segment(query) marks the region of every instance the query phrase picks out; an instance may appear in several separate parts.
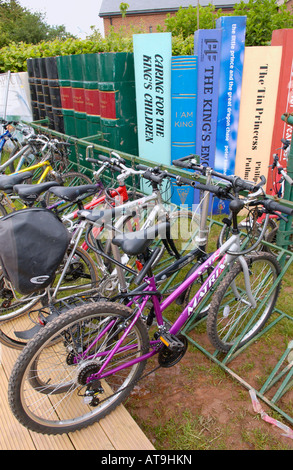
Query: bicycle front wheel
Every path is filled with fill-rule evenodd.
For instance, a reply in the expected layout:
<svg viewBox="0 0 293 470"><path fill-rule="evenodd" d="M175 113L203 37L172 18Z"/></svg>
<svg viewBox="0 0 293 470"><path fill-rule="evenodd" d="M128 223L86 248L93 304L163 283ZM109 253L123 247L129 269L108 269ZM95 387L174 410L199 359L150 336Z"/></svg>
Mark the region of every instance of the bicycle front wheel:
<svg viewBox="0 0 293 470"><path fill-rule="evenodd" d="M239 261L235 263L231 270L220 283L216 291L213 295L208 314L207 323L207 330L210 341L217 350L226 353L235 345L236 349L241 347L257 335L268 320L272 312L278 297L280 289L280 282L275 283L281 271L280 265L273 255L265 253L248 257L247 261L249 270L249 278L252 294L256 302L256 308L252 308L246 292L244 275L242 267Z"/></svg>
<svg viewBox="0 0 293 470"><path fill-rule="evenodd" d="M70 310L62 315L36 335L21 353L13 368L9 383L9 404L14 414L21 424L31 430L46 434L57 434L68 433L88 426L99 420L111 412L128 396L143 372L147 360L138 360L148 350L149 344L147 330L140 318L129 330L133 317L133 311L122 305L117 305L107 302L97 302ZM105 376L99 380L94 378L116 345L117 349L104 371ZM117 346L118 340L123 337L122 343ZM116 367L116 373L111 373Z"/></svg>

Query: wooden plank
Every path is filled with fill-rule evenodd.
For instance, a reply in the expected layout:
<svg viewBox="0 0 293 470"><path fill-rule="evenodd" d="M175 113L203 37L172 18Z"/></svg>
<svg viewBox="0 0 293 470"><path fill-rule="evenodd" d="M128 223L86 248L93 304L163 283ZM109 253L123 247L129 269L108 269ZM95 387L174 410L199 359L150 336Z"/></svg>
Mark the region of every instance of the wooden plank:
<svg viewBox="0 0 293 470"><path fill-rule="evenodd" d="M1 360L0 371L0 450L14 450L18 449L25 450L107 450L154 450L153 446L127 411L123 405L121 405L109 415L100 421L89 427L76 432L62 435L52 436L44 435L29 431L17 421L10 410L8 402L7 391L8 382L11 371L19 352L15 350L0 345L0 356Z"/></svg>
<svg viewBox="0 0 293 470"><path fill-rule="evenodd" d="M27 429L19 425L18 421L14 417L10 410L8 405L7 394L7 386L8 384L7 377L2 366L0 366L0 436L0 449L3 450L35 450L35 446L32 437Z"/></svg>
<svg viewBox="0 0 293 470"><path fill-rule="evenodd" d="M100 424L111 440L116 450L154 450L155 448L142 431L122 404L116 410L100 421Z"/></svg>
<svg viewBox="0 0 293 470"><path fill-rule="evenodd" d="M1 404L5 410L5 415L9 421L9 429L7 430L9 439L10 450L20 449L30 449L32 448L36 450L73 450L74 447L70 439L66 435L56 436L43 435L29 431L18 422L14 417L9 407L7 395L7 388L9 376L16 359L18 355L18 351L8 348L2 346L1 351L2 349L2 368L5 372L5 393L1 397ZM24 435L26 438L26 433L28 433L33 444L33 447L22 447L27 445L28 441L24 439L24 444L20 441L15 442L14 435L15 433L21 437Z"/></svg>

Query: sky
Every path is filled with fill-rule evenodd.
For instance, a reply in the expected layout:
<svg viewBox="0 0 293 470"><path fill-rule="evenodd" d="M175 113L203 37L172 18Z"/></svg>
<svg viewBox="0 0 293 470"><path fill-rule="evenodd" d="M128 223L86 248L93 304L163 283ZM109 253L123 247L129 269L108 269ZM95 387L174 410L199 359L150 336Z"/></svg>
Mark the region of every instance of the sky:
<svg viewBox="0 0 293 470"><path fill-rule="evenodd" d="M89 26L93 25L103 33L103 20L98 16L102 0L85 0L84 3L80 0L18 0L19 4L34 13L39 12L46 14L45 20L48 25L60 25L64 24L67 31L82 39L84 39L91 31Z"/></svg>

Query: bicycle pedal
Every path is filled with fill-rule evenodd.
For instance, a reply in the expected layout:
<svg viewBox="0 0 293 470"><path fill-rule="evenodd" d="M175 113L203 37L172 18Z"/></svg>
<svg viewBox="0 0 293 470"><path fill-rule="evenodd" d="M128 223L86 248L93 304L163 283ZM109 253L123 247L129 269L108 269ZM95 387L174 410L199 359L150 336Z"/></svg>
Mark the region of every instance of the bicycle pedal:
<svg viewBox="0 0 293 470"><path fill-rule="evenodd" d="M183 350L185 347L185 346L182 341L179 340L176 336L169 333L164 333L159 336L160 341L171 351L176 352Z"/></svg>

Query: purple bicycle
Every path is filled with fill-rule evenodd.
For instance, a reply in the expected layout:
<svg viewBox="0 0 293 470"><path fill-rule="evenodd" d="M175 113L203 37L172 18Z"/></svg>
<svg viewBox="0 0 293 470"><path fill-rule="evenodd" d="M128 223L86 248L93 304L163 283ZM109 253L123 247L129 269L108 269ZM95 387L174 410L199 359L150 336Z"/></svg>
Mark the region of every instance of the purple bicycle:
<svg viewBox="0 0 293 470"><path fill-rule="evenodd" d="M108 414L127 398L138 381L142 379L147 361L156 356L159 366L168 368L180 361L187 350L188 342L181 329L192 316L200 315L202 302L212 290L212 299L207 309L207 331L212 344L225 353L234 345L240 347L255 336L265 324L273 310L280 290L280 266L274 256L264 252L257 254L253 251L265 233L266 223L254 244L246 249L239 234L237 216L245 205L261 208L268 214L278 211L293 216L293 210L266 197L260 187L236 177L231 177L226 187L198 184L189 179L175 176L178 184L182 183L215 193L218 197L230 199L231 221L231 237L213 253L199 261L186 278L168 297L162 299L157 285L162 277L167 277L193 260L194 252L188 253L154 277L151 268L157 249L147 253L152 240L147 229L134 235L125 234L115 238L114 243L127 253L146 253L144 268L137 277L135 289L120 296L115 302L102 300L85 304L72 309L61 315L38 333L22 351L13 369L9 383L9 404L16 418L25 426L34 431L47 434L69 433L92 424ZM164 318L164 311L189 290L204 273L208 273L195 293L172 324ZM163 237L169 228L167 221L157 225L155 235ZM248 190L251 194L238 195Z"/></svg>

